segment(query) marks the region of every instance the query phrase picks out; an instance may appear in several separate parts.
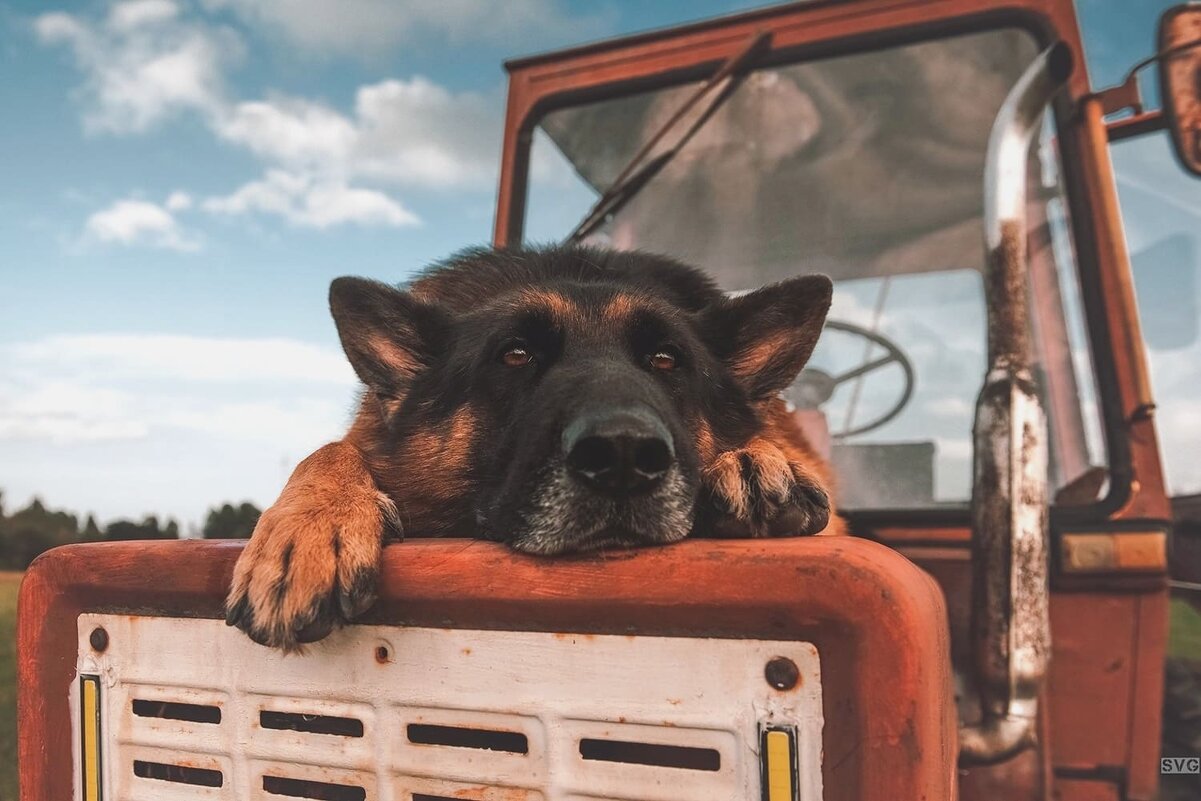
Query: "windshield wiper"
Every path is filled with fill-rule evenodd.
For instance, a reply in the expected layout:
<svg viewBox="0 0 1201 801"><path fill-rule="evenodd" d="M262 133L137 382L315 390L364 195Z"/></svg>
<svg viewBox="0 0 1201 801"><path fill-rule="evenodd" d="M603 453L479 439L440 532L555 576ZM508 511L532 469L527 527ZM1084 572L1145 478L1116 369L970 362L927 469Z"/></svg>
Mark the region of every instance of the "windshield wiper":
<svg viewBox="0 0 1201 801"><path fill-rule="evenodd" d="M770 39L770 33L762 31L754 34L743 48L724 62L712 76L688 98L674 114L658 129L625 166L611 184L567 237L567 243L577 243L592 233L608 219L617 213L653 178L662 170L738 88L748 69ZM648 155L673 128L707 95L720 86L701 112L675 143L647 162Z"/></svg>

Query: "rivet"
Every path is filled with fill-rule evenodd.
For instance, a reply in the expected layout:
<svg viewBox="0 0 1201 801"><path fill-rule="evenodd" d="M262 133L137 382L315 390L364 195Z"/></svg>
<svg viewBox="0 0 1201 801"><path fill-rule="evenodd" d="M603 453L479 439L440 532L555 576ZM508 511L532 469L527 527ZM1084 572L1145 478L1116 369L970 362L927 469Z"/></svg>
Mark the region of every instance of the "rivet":
<svg viewBox="0 0 1201 801"><path fill-rule="evenodd" d="M106 630L101 627L97 627L90 633L89 640L91 647L97 652L104 652L107 648L109 644L109 636Z"/></svg>
<svg viewBox="0 0 1201 801"><path fill-rule="evenodd" d="M778 690L790 690L796 686L800 676L798 667L792 660L784 657L775 657L766 664L764 674L769 685Z"/></svg>

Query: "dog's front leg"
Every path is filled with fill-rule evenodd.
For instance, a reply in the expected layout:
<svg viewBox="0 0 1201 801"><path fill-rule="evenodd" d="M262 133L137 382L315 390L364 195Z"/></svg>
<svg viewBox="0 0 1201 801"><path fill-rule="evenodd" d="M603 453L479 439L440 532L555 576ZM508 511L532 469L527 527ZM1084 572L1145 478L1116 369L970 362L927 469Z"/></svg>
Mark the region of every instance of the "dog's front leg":
<svg viewBox="0 0 1201 801"><path fill-rule="evenodd" d="M346 442L335 442L321 448L298 465L275 504L264 512L235 568L232 586L226 602L226 622L243 630L256 642L288 651L298 651L301 644L321 639L336 627L362 613L374 602L383 538L395 526L396 510L390 499L379 491L360 450Z"/></svg>

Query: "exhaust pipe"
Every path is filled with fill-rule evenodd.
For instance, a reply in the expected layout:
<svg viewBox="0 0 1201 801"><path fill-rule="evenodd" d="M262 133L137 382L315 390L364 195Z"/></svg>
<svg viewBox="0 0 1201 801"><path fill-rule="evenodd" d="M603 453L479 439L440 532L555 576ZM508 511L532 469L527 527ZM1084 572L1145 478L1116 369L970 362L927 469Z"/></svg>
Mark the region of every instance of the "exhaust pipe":
<svg viewBox="0 0 1201 801"><path fill-rule="evenodd" d="M977 402L974 429L974 476L972 500L972 542L973 574L971 620L973 665L982 714L981 721L960 728L960 762L964 765L992 764L1008 759L1034 743L1039 695L1045 678L1050 652L1048 561L1048 438L1046 418L1030 367L1026 214L1028 155L1046 107L1073 70L1070 49L1060 41L1039 55L1023 74L1002 104L990 134L985 171L984 215L987 255L985 288L988 313L988 371Z"/></svg>

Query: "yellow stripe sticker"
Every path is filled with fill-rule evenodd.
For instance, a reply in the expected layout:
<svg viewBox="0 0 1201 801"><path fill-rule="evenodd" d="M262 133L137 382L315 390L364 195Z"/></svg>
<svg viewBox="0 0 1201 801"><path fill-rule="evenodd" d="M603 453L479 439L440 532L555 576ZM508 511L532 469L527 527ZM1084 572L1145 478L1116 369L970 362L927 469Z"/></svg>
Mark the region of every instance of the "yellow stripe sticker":
<svg viewBox="0 0 1201 801"><path fill-rule="evenodd" d="M762 770L764 788L763 795L765 801L795 801L796 795L795 774L796 770L795 749L795 732L790 729L766 729L763 734L761 757L763 761Z"/></svg>
<svg viewBox="0 0 1201 801"><path fill-rule="evenodd" d="M83 675L80 684L81 702L82 798L85 801L101 801L100 726L100 685L98 676Z"/></svg>

